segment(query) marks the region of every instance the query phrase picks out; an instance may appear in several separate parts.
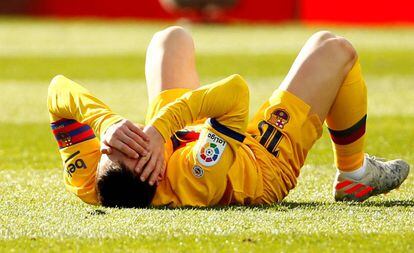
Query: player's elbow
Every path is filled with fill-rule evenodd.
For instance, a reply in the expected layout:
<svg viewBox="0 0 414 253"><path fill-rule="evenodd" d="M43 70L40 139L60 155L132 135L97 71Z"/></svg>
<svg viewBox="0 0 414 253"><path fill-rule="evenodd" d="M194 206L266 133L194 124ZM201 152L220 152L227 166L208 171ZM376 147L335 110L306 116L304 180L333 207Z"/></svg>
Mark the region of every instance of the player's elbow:
<svg viewBox="0 0 414 253"><path fill-rule="evenodd" d="M59 85L60 84L67 78L62 75L58 75L56 76L51 80L48 90L48 94L50 95Z"/></svg>
<svg viewBox="0 0 414 253"><path fill-rule="evenodd" d="M56 110L57 96L58 95L63 83L68 79L62 75L57 75L52 79L48 88L47 99L47 106L50 114L54 114L55 113L53 108L55 108Z"/></svg>
<svg viewBox="0 0 414 253"><path fill-rule="evenodd" d="M250 95L249 88L246 81L239 75L234 75L229 78L231 78L229 90L233 96L233 109L237 114L237 118L234 118L234 121L237 121L239 126L241 126L238 131L244 132L247 125L249 111Z"/></svg>
<svg viewBox="0 0 414 253"><path fill-rule="evenodd" d="M60 75L56 75L51 81L51 85L56 84L60 82L65 79L66 79L64 76L59 74Z"/></svg>
<svg viewBox="0 0 414 253"><path fill-rule="evenodd" d="M244 101L248 103L249 103L249 88L247 83L244 79L244 78L237 74L233 75L229 78L231 79L229 83L231 86L232 87L228 90L231 90L233 94L236 94L239 101L239 102L243 102Z"/></svg>

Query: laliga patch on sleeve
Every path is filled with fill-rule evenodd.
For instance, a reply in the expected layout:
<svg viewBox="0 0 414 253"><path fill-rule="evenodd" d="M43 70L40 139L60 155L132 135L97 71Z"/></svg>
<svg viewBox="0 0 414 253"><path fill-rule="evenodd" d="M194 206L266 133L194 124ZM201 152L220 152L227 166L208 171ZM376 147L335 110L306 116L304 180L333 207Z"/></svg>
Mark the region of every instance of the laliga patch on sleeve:
<svg viewBox="0 0 414 253"><path fill-rule="evenodd" d="M216 164L220 159L225 149L226 145L226 141L215 134L209 131L206 137L204 142L200 145L200 149L198 153L197 154L197 158L200 163L205 166L212 166Z"/></svg>

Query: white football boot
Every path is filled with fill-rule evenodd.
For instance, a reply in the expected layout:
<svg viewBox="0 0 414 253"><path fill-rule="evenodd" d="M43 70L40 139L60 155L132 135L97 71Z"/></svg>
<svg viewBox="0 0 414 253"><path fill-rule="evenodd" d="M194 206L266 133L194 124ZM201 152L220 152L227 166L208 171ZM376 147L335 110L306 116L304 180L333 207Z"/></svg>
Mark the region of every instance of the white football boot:
<svg viewBox="0 0 414 253"><path fill-rule="evenodd" d="M407 178L410 168L409 164L404 161L399 159L397 160L386 161L367 154L365 155L366 169L364 175L358 180L350 179L346 174L337 172L335 181L334 182L334 196L336 201L353 201L362 202L372 196L387 193L392 190L398 188L403 182Z"/></svg>

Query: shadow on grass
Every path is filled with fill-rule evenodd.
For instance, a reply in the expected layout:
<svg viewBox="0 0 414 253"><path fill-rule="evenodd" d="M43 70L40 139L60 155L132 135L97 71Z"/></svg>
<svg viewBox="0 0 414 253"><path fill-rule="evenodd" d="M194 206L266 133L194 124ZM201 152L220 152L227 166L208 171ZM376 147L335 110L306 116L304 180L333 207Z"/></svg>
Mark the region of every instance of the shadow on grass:
<svg viewBox="0 0 414 253"><path fill-rule="evenodd" d="M282 212L291 210L296 209L314 209L327 208L337 206L364 207L414 207L414 200L390 200L388 201L368 201L363 203L353 202L337 202L339 203L331 202L314 201L306 202L297 202L285 201L277 203L270 205L248 206L242 206L238 205L226 206L202 207L185 207L171 208L166 206L158 207L153 207L143 208L141 209L154 210L182 210L215 211L249 211L272 210ZM104 210L108 208L102 208L89 211L89 215L105 215L108 213ZM110 209L126 209L130 210L136 208L109 208Z"/></svg>
<svg viewBox="0 0 414 253"><path fill-rule="evenodd" d="M302 209L315 208L325 207L339 205L351 206L360 207L414 207L414 200L388 200L386 201L367 201L362 203L358 202L282 202L278 204L272 205L271 207L283 206L289 209L302 208Z"/></svg>
<svg viewBox="0 0 414 253"><path fill-rule="evenodd" d="M371 202L365 202L360 204L360 206L367 207L414 207L414 200L388 200L390 201Z"/></svg>
<svg viewBox="0 0 414 253"><path fill-rule="evenodd" d="M334 204L330 202L314 202L283 202L277 203L270 205L259 205L249 206L235 205L223 206L201 207L197 207L185 206L181 207L173 208L166 206L156 206L145 208L143 209L156 210L189 210L212 211L240 211L247 210L251 211L258 210L266 210L285 211L296 208L309 209L332 206L330 205ZM135 209L133 208L115 208L118 209Z"/></svg>

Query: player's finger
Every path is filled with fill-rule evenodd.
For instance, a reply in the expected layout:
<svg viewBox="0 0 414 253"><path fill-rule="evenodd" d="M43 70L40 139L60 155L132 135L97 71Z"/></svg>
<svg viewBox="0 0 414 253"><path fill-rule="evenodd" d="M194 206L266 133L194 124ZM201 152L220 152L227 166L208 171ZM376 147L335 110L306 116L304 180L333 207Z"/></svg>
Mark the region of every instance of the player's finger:
<svg viewBox="0 0 414 253"><path fill-rule="evenodd" d="M137 154L138 155L146 155L147 151L143 148L131 138L129 136L122 132L119 132L118 135L118 139L125 144L130 148L134 150ZM138 158L138 156L133 156L130 158Z"/></svg>
<svg viewBox="0 0 414 253"><path fill-rule="evenodd" d="M140 178L142 182L146 181L151 173L154 171L157 160L157 157L153 156L151 156L151 157L147 164L146 164L144 169L142 173L141 174Z"/></svg>
<svg viewBox="0 0 414 253"><path fill-rule="evenodd" d="M121 140L116 140L112 145L112 146L120 151L127 156L134 159L138 159L139 158L139 154L136 151L132 149L127 145L123 142L119 141Z"/></svg>
<svg viewBox="0 0 414 253"><path fill-rule="evenodd" d="M149 183L151 186L154 185L154 184L159 176L162 170L162 166L163 162L162 160L158 159L155 165L155 167L149 179Z"/></svg>
<svg viewBox="0 0 414 253"><path fill-rule="evenodd" d="M138 152L140 154L144 156L148 153L148 147L149 143L145 141L139 136L135 133L128 129L125 133L134 143L136 148L130 147L132 148Z"/></svg>
<svg viewBox="0 0 414 253"><path fill-rule="evenodd" d="M107 144L103 142L102 144L101 142L101 145L100 150L102 154L110 155L112 152L112 151L111 147L107 145Z"/></svg>
<svg viewBox="0 0 414 253"><path fill-rule="evenodd" d="M134 169L134 170L138 176L139 175L140 175L142 171L142 169L148 161L152 155L148 154L147 155L140 158Z"/></svg>
<svg viewBox="0 0 414 253"><path fill-rule="evenodd" d="M158 176L157 181L157 183L163 180L164 178L166 167L165 161L162 162L162 167L161 171Z"/></svg>
<svg viewBox="0 0 414 253"><path fill-rule="evenodd" d="M133 132L137 134L144 140L147 142L150 140L148 136L138 127L130 121L126 121L126 124L129 129Z"/></svg>
<svg viewBox="0 0 414 253"><path fill-rule="evenodd" d="M123 143L127 145L132 149L136 151L139 155L145 156L145 155L149 152L145 149L131 138L126 134L124 133L119 133L118 137ZM133 158L135 158L134 156Z"/></svg>

